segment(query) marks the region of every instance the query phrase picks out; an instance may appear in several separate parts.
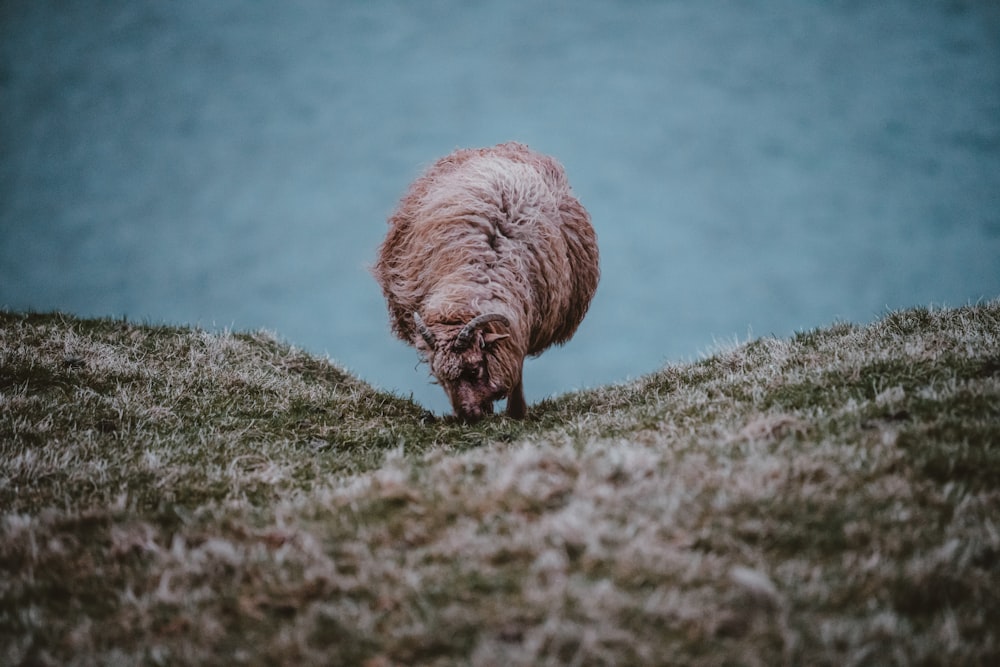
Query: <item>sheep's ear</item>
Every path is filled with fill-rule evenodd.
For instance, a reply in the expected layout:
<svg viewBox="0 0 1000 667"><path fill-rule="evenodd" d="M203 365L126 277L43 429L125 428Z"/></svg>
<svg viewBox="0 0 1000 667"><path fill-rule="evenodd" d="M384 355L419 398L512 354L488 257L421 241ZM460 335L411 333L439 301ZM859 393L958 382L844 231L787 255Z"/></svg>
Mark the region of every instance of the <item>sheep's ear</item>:
<svg viewBox="0 0 1000 667"><path fill-rule="evenodd" d="M501 340L509 337L509 334L485 333L483 336L483 347L487 346L492 345Z"/></svg>

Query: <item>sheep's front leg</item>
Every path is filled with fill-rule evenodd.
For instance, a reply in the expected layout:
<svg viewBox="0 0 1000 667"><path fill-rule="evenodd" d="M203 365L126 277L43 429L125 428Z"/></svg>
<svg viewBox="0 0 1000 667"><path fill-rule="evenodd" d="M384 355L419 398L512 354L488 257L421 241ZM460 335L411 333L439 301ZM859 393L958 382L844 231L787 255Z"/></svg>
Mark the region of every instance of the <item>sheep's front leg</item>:
<svg viewBox="0 0 1000 667"><path fill-rule="evenodd" d="M517 382L510 392L507 402L507 415L514 419L523 419L526 415L527 407L523 391L523 381L519 378Z"/></svg>

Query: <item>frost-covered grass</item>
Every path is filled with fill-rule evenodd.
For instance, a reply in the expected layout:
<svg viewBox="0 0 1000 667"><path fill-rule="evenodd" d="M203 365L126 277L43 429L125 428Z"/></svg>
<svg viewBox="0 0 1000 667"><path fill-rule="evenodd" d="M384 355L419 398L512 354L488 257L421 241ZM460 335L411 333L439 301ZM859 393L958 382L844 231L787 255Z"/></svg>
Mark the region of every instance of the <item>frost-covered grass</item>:
<svg viewBox="0 0 1000 667"><path fill-rule="evenodd" d="M671 366L632 383L571 394L533 406L525 423L496 418L473 427L435 418L413 403L375 390L340 369L262 334L219 334L58 315L0 314L0 664L454 664L495 665L700 664L705 665L998 664L1000 646L1000 302L951 310L899 311L866 328L840 324L784 340L766 338L728 347L697 363Z"/></svg>

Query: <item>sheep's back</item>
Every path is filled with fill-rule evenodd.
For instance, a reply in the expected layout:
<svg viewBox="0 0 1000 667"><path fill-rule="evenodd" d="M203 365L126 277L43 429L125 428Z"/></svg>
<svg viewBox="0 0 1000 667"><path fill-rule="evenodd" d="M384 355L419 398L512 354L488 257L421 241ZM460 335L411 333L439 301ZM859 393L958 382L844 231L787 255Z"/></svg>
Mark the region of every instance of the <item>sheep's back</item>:
<svg viewBox="0 0 1000 667"><path fill-rule="evenodd" d="M597 243L587 212L571 193L563 168L554 161L519 144L510 143L486 149L460 150L440 160L413 184L388 222L391 228L380 250L375 272L389 304L394 332L405 340L413 339L412 311L421 310L480 312L491 307L506 309L523 327L529 355L570 339L587 310L599 278Z"/></svg>

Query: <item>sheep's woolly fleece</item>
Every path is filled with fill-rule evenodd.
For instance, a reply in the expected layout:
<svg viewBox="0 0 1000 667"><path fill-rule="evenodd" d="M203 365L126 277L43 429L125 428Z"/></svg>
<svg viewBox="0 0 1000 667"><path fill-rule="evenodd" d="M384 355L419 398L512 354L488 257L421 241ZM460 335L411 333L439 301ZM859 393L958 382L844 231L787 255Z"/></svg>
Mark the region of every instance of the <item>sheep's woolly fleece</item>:
<svg viewBox="0 0 1000 667"><path fill-rule="evenodd" d="M507 318L511 327L501 330L510 336L498 344L493 365L508 390L520 384L523 359L569 340L585 315L599 280L598 248L587 211L573 195L562 167L553 159L512 142L490 148L459 150L440 160L414 182L389 220L389 228L373 270L387 301L392 329L398 337L421 348L430 358L431 368L443 385L454 381L434 356L447 351L427 348L415 325L414 313L418 313L437 340L451 340L466 323L479 315L496 313Z"/></svg>

